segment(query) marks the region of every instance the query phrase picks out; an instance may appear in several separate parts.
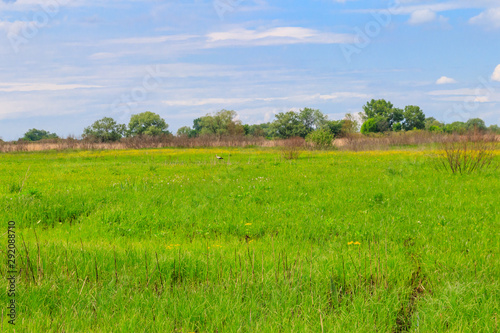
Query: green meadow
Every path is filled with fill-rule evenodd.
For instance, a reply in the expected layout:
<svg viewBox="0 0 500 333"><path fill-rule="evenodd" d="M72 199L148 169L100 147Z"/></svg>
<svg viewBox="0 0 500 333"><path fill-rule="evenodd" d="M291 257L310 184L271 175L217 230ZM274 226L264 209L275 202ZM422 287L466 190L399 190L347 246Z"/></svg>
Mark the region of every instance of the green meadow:
<svg viewBox="0 0 500 333"><path fill-rule="evenodd" d="M9 221L15 221L17 282L15 327L8 322L9 282L2 278L2 331L33 332L499 332L500 317L500 169L494 166L466 176L437 170L430 150L398 150L367 152L304 151L297 160L284 160L277 149L253 148L215 149L158 149L111 151L73 151L0 154L1 248L5 259L7 254ZM2 276L8 276L7 260L2 260ZM215 153L225 158L216 161ZM498 154L493 166L500 164Z"/></svg>

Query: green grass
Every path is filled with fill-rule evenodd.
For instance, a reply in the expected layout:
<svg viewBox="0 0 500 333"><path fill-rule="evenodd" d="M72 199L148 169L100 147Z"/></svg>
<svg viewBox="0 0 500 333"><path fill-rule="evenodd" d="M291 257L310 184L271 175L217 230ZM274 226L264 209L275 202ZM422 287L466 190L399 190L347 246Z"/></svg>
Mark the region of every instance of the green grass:
<svg viewBox="0 0 500 333"><path fill-rule="evenodd" d="M282 160L277 149L173 149L113 151L82 151L0 154L0 220L3 225L1 248L6 250L8 220L17 222L17 265L21 270L17 286L17 331L28 332L400 332L498 332L500 284L500 170L491 168L466 176L436 171L426 152L408 150L364 153L332 152L303 152L298 160ZM9 297L2 291L3 329L12 329L5 315ZM222 162L214 159L216 153L226 158ZM7 291L7 281L2 279L2 288ZM0 268L6 276L6 262Z"/></svg>

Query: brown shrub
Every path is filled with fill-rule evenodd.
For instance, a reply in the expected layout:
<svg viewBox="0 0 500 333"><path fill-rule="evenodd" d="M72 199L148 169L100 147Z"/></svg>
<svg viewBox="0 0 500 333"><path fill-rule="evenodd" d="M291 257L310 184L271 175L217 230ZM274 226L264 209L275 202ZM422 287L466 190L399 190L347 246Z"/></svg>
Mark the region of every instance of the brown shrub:
<svg viewBox="0 0 500 333"><path fill-rule="evenodd" d="M494 151L497 147L498 138L494 135L489 135L476 132L461 136L455 135L447 137L441 142L441 152L438 154L436 168L438 169L450 171L455 174L469 174L478 170L491 166L494 158Z"/></svg>
<svg viewBox="0 0 500 333"><path fill-rule="evenodd" d="M301 151L305 146L305 141L303 138L299 137L296 137L285 140L282 141L283 144L281 148L281 154L282 158L289 160L296 159L298 159L300 155Z"/></svg>

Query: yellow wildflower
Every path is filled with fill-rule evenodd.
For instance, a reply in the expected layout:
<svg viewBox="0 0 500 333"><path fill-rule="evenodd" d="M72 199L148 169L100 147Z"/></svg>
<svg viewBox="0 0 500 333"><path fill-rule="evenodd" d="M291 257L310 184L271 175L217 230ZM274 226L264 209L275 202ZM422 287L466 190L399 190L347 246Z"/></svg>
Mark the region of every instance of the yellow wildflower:
<svg viewBox="0 0 500 333"><path fill-rule="evenodd" d="M249 226L253 224L251 223L246 223L245 226Z"/></svg>
<svg viewBox="0 0 500 333"><path fill-rule="evenodd" d="M347 243L349 244L347 245L351 245L355 242L352 241Z"/></svg>

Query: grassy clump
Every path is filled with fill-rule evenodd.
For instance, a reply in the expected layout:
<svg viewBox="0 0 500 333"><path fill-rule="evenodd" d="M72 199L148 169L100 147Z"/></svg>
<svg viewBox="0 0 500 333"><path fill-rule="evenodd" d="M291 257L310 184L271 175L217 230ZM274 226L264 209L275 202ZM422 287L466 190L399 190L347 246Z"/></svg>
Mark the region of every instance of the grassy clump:
<svg viewBox="0 0 500 333"><path fill-rule="evenodd" d="M456 138L452 137L442 143L442 151L438 157L439 161L437 167L439 169L448 170L455 174L469 174L485 168L491 167L495 155L494 153L497 147L495 136L482 135L478 134L473 134Z"/></svg>

